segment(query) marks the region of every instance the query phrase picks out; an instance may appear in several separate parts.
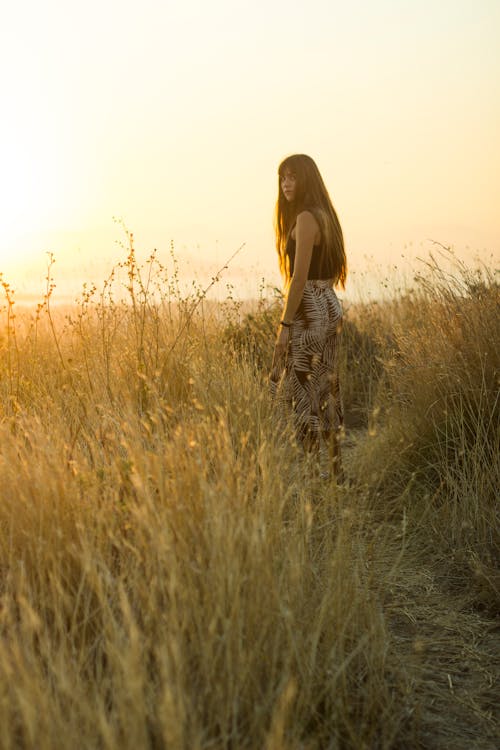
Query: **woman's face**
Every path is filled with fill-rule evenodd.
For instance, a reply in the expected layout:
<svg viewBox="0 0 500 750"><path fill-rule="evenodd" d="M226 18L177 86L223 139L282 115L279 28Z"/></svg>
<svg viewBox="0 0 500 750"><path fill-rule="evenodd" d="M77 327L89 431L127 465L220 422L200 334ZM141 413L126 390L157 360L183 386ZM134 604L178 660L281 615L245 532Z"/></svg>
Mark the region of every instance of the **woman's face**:
<svg viewBox="0 0 500 750"><path fill-rule="evenodd" d="M296 175L288 168L283 174L280 181L281 189L287 201L290 202L294 200L296 192Z"/></svg>

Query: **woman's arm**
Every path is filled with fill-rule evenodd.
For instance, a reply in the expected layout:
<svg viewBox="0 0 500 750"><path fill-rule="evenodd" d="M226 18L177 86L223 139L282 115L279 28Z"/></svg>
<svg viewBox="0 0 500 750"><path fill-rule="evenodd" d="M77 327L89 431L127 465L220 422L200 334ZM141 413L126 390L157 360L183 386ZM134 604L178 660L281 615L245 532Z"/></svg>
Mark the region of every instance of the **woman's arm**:
<svg viewBox="0 0 500 750"><path fill-rule="evenodd" d="M313 214L308 211L303 211L298 215L296 223L296 251L294 267L294 272L288 290L282 318L286 322L292 322L301 300L308 275L312 256L314 241L319 229L318 223Z"/></svg>
<svg viewBox="0 0 500 750"><path fill-rule="evenodd" d="M318 222L310 211L303 211L298 215L296 223L296 250L294 268L294 272L290 282L281 320L291 324L300 304L307 279L313 250L314 240L319 230ZM277 346L285 348L288 340L288 327L280 325L278 333Z"/></svg>

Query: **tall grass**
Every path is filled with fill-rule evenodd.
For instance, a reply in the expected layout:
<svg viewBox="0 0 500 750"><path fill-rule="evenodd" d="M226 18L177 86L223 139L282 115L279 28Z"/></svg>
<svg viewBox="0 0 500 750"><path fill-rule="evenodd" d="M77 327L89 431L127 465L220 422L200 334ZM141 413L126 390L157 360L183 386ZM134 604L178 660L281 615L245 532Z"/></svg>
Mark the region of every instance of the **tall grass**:
<svg viewBox="0 0 500 750"><path fill-rule="evenodd" d="M175 287L175 272L160 266L154 256L139 268L130 238L126 262L100 289L87 285L76 307L60 311L52 305L52 267L50 263L45 298L34 312L17 315L13 291L7 286L0 360L0 748L361 748L418 747L428 728L425 686L404 657L392 623L397 602L389 602L409 567L429 554L430 537L440 566L452 542L461 555L441 570L477 586L471 603L491 609L495 600L492 488L498 472L498 414L497 287L489 276L478 291L467 285L468 271L446 287L438 268L408 297L348 314L344 331L343 377L348 425L356 429L357 444L345 454L351 485L324 482L297 449L290 432L278 425L265 387L278 306L264 301L247 317L231 304L222 316L196 289L187 299ZM486 742L493 737L490 718L479 724ZM490 711L491 693L482 690L483 713ZM121 273L129 299L117 293Z"/></svg>
<svg viewBox="0 0 500 750"><path fill-rule="evenodd" d="M498 529L498 488L500 484L500 409L499 288L491 269L470 269L457 262L453 273L444 271L432 258L425 274L418 276L416 288L404 297L385 305L384 316L391 335L385 353L383 373L378 383L377 395L370 420L370 428L359 453L360 473L368 478L373 490L381 491L386 500L384 512L393 497L396 509L400 508L402 494L409 485L419 486L424 502L412 502L416 512L426 514L426 524L431 523L440 538L440 549L475 570L475 584L480 583L490 591L477 593L495 608L500 587L497 572L499 544ZM463 576L463 585L473 593L468 577Z"/></svg>

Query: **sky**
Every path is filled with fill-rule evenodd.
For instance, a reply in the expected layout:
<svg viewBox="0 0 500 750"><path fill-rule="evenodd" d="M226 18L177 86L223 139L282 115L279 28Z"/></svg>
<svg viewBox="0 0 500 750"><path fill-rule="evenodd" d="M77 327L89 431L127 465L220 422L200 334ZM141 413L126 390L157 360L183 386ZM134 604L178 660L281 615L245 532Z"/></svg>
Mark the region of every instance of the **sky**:
<svg viewBox="0 0 500 750"><path fill-rule="evenodd" d="M245 242L226 274L243 295L255 296L263 278L270 284L279 283L273 228L278 163L292 152L312 155L324 177L343 229L353 289L361 279L381 274L437 247L432 241L452 247L461 258L500 259L500 111L500 0L307 0L160 0L43 0L18 0L0 9L0 269L21 294L42 288L47 250L55 253L58 290L70 294L85 281L99 281L122 256L123 222L134 235L138 254L148 255L156 247L160 258L168 261L171 243L185 275L204 282Z"/></svg>

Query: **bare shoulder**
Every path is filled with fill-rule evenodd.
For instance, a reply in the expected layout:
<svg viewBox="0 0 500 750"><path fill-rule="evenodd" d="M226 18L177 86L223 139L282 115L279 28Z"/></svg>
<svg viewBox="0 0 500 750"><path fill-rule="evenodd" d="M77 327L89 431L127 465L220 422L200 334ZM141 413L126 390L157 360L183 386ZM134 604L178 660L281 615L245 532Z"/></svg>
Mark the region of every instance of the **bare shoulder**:
<svg viewBox="0 0 500 750"><path fill-rule="evenodd" d="M309 210L303 210L297 215L296 224L297 228L307 231L307 230L312 231L310 230L316 231L320 228L317 220L313 213Z"/></svg>
<svg viewBox="0 0 500 750"><path fill-rule="evenodd" d="M296 224L296 237L299 236L307 241L311 238L314 244L316 244L320 241L321 235L320 227L318 222L312 211L306 209L302 211L297 215Z"/></svg>

